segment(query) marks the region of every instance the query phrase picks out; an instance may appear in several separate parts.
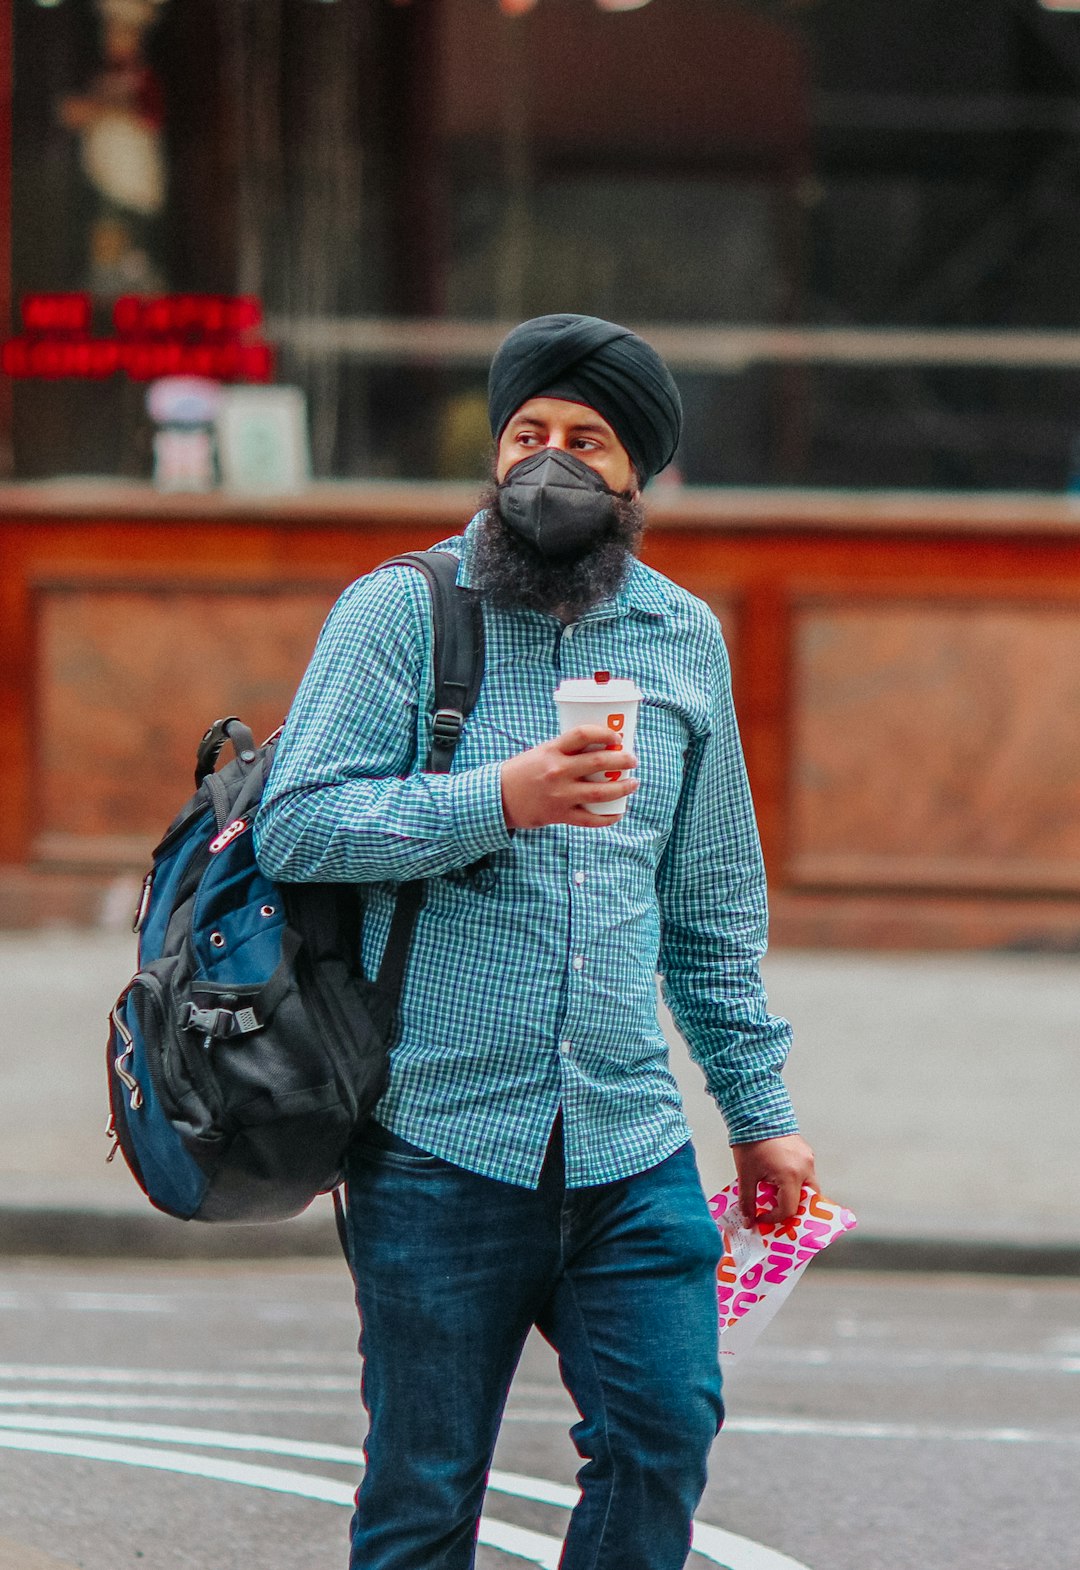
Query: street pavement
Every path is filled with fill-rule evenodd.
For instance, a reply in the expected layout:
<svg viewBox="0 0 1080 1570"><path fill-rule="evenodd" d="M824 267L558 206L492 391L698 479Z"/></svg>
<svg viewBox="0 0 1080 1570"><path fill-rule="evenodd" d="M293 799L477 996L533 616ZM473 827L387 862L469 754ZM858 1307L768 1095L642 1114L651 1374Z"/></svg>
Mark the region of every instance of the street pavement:
<svg viewBox="0 0 1080 1570"><path fill-rule="evenodd" d="M0 1269L0 1570L334 1570L345 1565L349 1513L364 1431L351 1283L341 1258L298 1261L5 1260ZM724 1367L728 1420L714 1448L689 1570L1075 1570L1080 1539L1080 1407L1080 1281L826 1270L814 1263L752 1351ZM511 1387L482 1524L475 1570L556 1570L580 1460L567 1432L577 1418L552 1349L534 1334Z"/></svg>
<svg viewBox="0 0 1080 1570"><path fill-rule="evenodd" d="M807 1136L817 1150L820 1187L858 1216L858 1230L835 1243L822 1261L853 1268L997 1269L1046 1274L1080 1275L1080 1146L1074 1127L1080 1091L1080 957L997 953L891 954L785 950L770 954L763 969L772 1009L794 1021L795 1044L786 1075ZM305 1216L279 1227L221 1228L178 1222L152 1211L120 1158L107 1166L105 1043L107 1012L135 963L132 938L114 931L0 932L0 1253L161 1257L327 1254L336 1248L329 1202L319 1201ZM673 1067L682 1086L706 1192L713 1193L732 1177L723 1125L685 1048L671 1030Z"/></svg>

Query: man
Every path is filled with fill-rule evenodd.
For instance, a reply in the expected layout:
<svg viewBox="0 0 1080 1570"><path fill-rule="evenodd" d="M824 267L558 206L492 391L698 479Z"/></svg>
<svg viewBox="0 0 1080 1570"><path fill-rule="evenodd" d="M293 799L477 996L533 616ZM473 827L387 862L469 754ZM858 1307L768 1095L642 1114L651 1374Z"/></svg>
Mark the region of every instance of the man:
<svg viewBox="0 0 1080 1570"><path fill-rule="evenodd" d="M464 536L443 546L461 556L459 580L482 596L487 651L484 686L448 776L416 772L426 753L431 627L425 587L408 567L388 569L354 583L333 610L287 722L257 830L261 863L274 878L352 880L367 885L364 962L375 974L398 881L430 878L411 954L389 1087L350 1160L348 1222L370 1425L352 1532L352 1570L466 1570L473 1563L478 1515L508 1386L534 1324L558 1351L563 1378L582 1416L572 1435L585 1463L561 1561L565 1570L675 1570L684 1564L711 1443L722 1420L715 1276L720 1253L655 1013L655 974L726 1118L743 1196L775 1182L777 1215L791 1214L814 1167L780 1078L790 1030L767 1012L758 969L766 932L764 877L719 628L707 606L637 561L642 486L674 456L682 414L675 383L653 349L624 328L592 318L555 315L522 324L499 347L489 377L495 482ZM633 755L603 726L584 726L558 737L552 693L561 679L602 670L633 680L644 694ZM638 770L637 777L595 781L597 745L609 770ZM585 810L629 795L625 817Z"/></svg>

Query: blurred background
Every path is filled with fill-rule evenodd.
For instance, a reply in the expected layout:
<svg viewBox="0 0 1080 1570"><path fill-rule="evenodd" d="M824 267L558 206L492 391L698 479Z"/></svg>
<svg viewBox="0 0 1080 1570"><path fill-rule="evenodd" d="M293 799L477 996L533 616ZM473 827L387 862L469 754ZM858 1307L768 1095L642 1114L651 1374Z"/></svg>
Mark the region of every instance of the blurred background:
<svg viewBox="0 0 1080 1570"><path fill-rule="evenodd" d="M0 392L0 717L0 926L124 924L150 848L181 801L199 735L217 715L236 712L267 733L280 721L330 603L346 581L387 555L459 532L487 466L486 363L509 324L545 310L585 311L632 324L667 356L686 403L686 432L674 465L651 486L647 560L710 600L725 624L766 855L778 943L822 947L1080 950L1080 0L173 0L0 0L0 331L7 374Z"/></svg>
<svg viewBox="0 0 1080 1570"><path fill-rule="evenodd" d="M773 950L763 962L772 1010L794 1021L788 1078L827 1193L855 1210L860 1226L813 1268L739 1392L705 1514L822 1570L948 1564L954 1570L1076 1564L1075 1377L1080 1366L1080 0L0 0L0 1566L313 1564L324 1508L148 1471L150 1435L206 1422L353 1444L353 1316L328 1202L281 1229L183 1226L149 1207L123 1162L107 1162L104 1036L111 1003L133 971L130 927L150 852L191 788L195 749L208 724L233 713L272 733L294 692L328 609L346 582L395 553L458 535L489 463L486 368L515 320L546 311L585 311L629 323L666 354L687 408L683 445L649 490L644 557L711 603L724 625L767 866ZM570 1478L571 1458L532 1363L498 1465ZM710 1193L733 1176L717 1110L665 1017L704 1181ZM138 1441L139 1484L88 1459L97 1434Z"/></svg>
<svg viewBox="0 0 1080 1570"><path fill-rule="evenodd" d="M277 346L277 377L307 391L317 477L472 478L485 467L484 364L497 332L454 336L453 323L494 324L566 308L652 326L679 373L689 419L677 471L683 483L1064 490L1079 462L1080 338L1056 346L1046 330L1076 330L1080 279L1076 197L1080 166L1080 10L1031 0L657 0L532 0L235 0L10 0L14 24L12 277L15 300L38 291L90 289L103 310L112 294L159 292L257 295ZM120 379L112 386L19 387L12 421L13 475L146 473L145 432L126 412ZM776 327L832 329L795 345ZM703 340L702 327L745 329Z"/></svg>

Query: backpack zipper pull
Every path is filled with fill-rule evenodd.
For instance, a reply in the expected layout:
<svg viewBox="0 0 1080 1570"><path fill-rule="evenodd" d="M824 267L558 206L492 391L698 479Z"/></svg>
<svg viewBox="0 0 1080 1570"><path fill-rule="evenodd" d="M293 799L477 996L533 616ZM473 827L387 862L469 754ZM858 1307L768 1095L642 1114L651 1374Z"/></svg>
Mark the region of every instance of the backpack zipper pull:
<svg viewBox="0 0 1080 1570"><path fill-rule="evenodd" d="M140 935L149 908L154 874L153 867L144 877L141 893L132 924L132 932Z"/></svg>

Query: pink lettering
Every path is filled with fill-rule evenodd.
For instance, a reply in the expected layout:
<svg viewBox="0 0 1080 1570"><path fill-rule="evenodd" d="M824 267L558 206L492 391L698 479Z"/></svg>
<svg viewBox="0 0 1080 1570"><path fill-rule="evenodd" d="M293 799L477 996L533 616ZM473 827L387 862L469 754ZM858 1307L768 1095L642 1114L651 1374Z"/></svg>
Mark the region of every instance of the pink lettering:
<svg viewBox="0 0 1080 1570"><path fill-rule="evenodd" d="M777 1260L772 1263L766 1273L764 1279L767 1284L779 1284L785 1281L794 1264L794 1260Z"/></svg>
<svg viewBox="0 0 1080 1570"><path fill-rule="evenodd" d="M750 1291L743 1291L736 1295L732 1304L733 1313L737 1317L741 1317L756 1303L760 1300L757 1293Z"/></svg>

